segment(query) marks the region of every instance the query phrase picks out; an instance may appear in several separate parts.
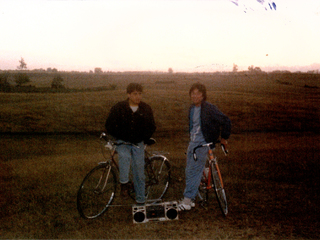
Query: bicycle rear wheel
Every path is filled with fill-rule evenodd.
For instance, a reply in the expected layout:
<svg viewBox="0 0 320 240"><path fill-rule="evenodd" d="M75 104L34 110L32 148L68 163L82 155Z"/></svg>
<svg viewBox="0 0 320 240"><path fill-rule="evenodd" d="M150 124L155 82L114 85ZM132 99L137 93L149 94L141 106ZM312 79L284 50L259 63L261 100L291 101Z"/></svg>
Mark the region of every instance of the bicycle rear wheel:
<svg viewBox="0 0 320 240"><path fill-rule="evenodd" d="M146 184L146 200L153 200L162 199L167 191L168 187L169 187L171 168L169 161L163 156L154 156L149 159L149 164L148 161L145 168Z"/></svg>
<svg viewBox="0 0 320 240"><path fill-rule="evenodd" d="M77 208L81 217L88 219L96 218L102 215L107 209L109 207L115 196L116 188L117 184L116 175L111 165L107 163L103 163L92 169L86 176L81 184L77 194Z"/></svg>
<svg viewBox="0 0 320 240"><path fill-rule="evenodd" d="M228 213L227 201L225 191L223 187L223 184L221 176L220 171L217 165L212 162L211 163L211 170L212 180L214 184L214 188L219 205L222 212L225 217Z"/></svg>

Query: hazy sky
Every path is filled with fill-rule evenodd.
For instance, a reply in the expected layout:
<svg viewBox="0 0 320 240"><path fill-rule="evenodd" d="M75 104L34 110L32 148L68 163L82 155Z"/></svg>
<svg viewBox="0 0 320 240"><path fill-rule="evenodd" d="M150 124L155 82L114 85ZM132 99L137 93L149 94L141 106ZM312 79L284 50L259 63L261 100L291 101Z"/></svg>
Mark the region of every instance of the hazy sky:
<svg viewBox="0 0 320 240"><path fill-rule="evenodd" d="M182 0L168 1L156 0L74 1L55 1L51 0L31 1L0 0L0 70L16 69L22 56L27 64L28 69L46 68L50 67L65 70L88 71L100 66L103 71L166 71L171 67L174 72L185 71L189 72L218 71L231 71L234 63L238 65L240 70L245 70L251 65L263 68L269 66L303 66L320 62L320 0L275 0L271 1L237 0L186 1ZM269 2L276 4L276 10L268 7Z"/></svg>

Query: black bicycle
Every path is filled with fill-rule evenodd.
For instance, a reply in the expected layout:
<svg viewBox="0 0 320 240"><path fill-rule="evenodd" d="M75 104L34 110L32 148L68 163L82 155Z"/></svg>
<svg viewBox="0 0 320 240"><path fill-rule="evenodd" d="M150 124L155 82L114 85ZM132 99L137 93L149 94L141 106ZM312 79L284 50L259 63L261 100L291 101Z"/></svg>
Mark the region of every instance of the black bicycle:
<svg viewBox="0 0 320 240"><path fill-rule="evenodd" d="M93 219L100 216L111 206L116 194L119 183L118 177L119 167L115 158L116 152L116 146L122 144L126 144L138 147L131 143L126 143L126 142L118 144L114 141L110 140L104 132L100 136L100 141L103 155L106 161L100 163L87 174L81 184L77 194L77 209L82 218ZM161 200L164 196L169 186L171 165L168 159L163 155L159 153L150 153L146 150L147 146L155 144L155 139L151 139L147 142L145 142L145 170L146 182L145 186L146 200L149 202L155 201L156 202ZM131 184L130 196L134 199L134 185Z"/></svg>

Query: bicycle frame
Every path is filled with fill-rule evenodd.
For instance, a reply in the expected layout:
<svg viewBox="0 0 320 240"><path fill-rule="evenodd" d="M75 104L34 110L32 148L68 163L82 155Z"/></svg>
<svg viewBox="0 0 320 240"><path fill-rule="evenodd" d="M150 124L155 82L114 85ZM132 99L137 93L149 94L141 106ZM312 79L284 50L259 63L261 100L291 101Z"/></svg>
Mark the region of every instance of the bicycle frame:
<svg viewBox="0 0 320 240"><path fill-rule="evenodd" d="M209 169L207 183L207 189L211 189L212 188L211 179L212 179L211 176L212 168L211 170L211 166L210 162L211 163L213 162L217 170L219 178L220 179L222 188L224 188L223 182L220 170L218 166L217 159L217 157L213 155L213 150L209 147L208 153L209 153Z"/></svg>
<svg viewBox="0 0 320 240"><path fill-rule="evenodd" d="M207 159L208 168L207 168L203 171L203 178L202 183L199 188L199 192L198 195L202 201L203 199L203 203L206 203L208 198L208 192L211 188L215 191L218 202L221 210L224 216L226 216L228 212L227 206L227 202L224 187L220 170L218 166L218 163L217 158L214 154L213 151L215 144L211 143L206 144L200 145L194 148L193 152L194 160L197 161L196 154L196 149L202 147L207 147L208 149L208 153L209 159ZM205 198L203 198L202 194L200 194L200 191L202 191L205 190ZM222 150L223 150L226 155L227 151L223 145L222 146ZM208 169L208 174L206 171Z"/></svg>
<svg viewBox="0 0 320 240"><path fill-rule="evenodd" d="M158 184L159 180L156 176L161 173L165 165L168 160L164 155L160 154L155 154L149 153L146 149L148 145L152 145L156 142L155 141L154 139L151 139L145 144L144 148L145 156L145 168L148 174L149 178L153 180L151 183L146 182L146 187L152 186ZM106 162L102 162L99 164L103 164L107 162L109 164L115 166L115 167L119 173L119 166L114 157L117 153L116 148L117 145L122 145L122 144L134 146L139 148L139 147L131 143L123 142L118 144L112 141L108 141L107 139L107 135L103 132L100 136L101 144L103 155L106 160ZM160 167L159 172L156 173L150 166L150 159L153 157L158 157L164 159ZM104 149L109 149L110 151L110 157L106 156L104 153Z"/></svg>
<svg viewBox="0 0 320 240"><path fill-rule="evenodd" d="M211 163L213 162L217 170L219 178L220 179L222 188L224 187L220 170L218 166L217 158L213 153L213 146L215 146L216 145L212 143L208 143L206 144L200 145L194 148L193 152L194 160L197 161L195 150L198 148L202 147L206 147L208 148L209 162L209 168L208 177L205 176L205 173L203 173L204 176L207 181L207 189L211 189L212 188L211 179ZM222 149L225 154L229 153L228 152L222 144ZM215 142L218 143L220 143L220 141Z"/></svg>
<svg viewBox="0 0 320 240"><path fill-rule="evenodd" d="M100 184L101 186L102 181L104 182L103 185L103 186L100 190L100 192L103 192L107 184L107 181L106 181L109 177L111 169L111 167L109 167L107 171L108 171L106 175L106 177L102 175L101 176L98 182L96 187L94 188L99 189Z"/></svg>

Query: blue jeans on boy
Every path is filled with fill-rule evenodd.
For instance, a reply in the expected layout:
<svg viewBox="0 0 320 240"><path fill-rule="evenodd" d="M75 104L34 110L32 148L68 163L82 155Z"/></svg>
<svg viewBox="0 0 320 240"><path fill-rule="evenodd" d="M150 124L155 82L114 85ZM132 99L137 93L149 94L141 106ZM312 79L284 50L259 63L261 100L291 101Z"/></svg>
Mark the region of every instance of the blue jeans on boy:
<svg viewBox="0 0 320 240"><path fill-rule="evenodd" d="M130 166L131 164L132 168L133 180L136 198L137 203L145 203L145 179L144 168L145 164L144 153L144 144L145 143L141 142L135 145L139 146L138 147L130 145L119 145L116 149L118 153L119 157L120 183L124 184L129 182L129 178ZM120 140L118 143L124 142Z"/></svg>
<svg viewBox="0 0 320 240"><path fill-rule="evenodd" d="M193 153L194 148L198 146L199 145L206 143L204 142L201 143L197 142L190 142L189 145L187 153L187 162L185 171L186 177L186 187L184 193L184 197L194 200L198 193L198 188L199 188L203 172L205 165L208 152L208 148L204 147L196 149L197 161L194 160Z"/></svg>

